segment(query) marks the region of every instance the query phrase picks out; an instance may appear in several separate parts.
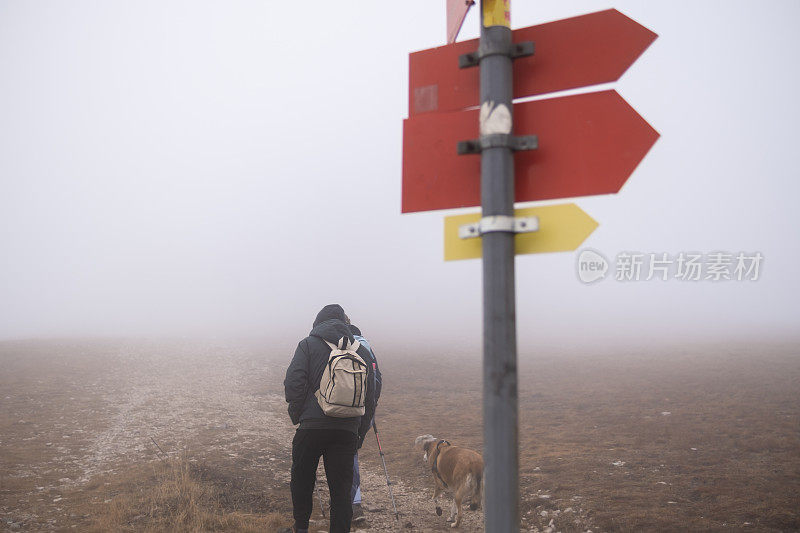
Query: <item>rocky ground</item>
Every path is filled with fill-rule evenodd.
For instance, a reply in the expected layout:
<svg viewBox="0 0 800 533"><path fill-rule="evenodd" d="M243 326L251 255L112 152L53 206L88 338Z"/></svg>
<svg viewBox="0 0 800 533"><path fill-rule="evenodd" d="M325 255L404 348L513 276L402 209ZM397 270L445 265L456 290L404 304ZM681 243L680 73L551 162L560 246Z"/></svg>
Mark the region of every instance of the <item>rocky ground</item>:
<svg viewBox="0 0 800 533"><path fill-rule="evenodd" d="M287 417L277 368L267 364L262 353L241 347L190 342L134 342L118 344L62 343L4 345L2 355L5 368L3 386L2 481L0 485L0 529L17 530L74 529L91 525L94 512L76 514L75 509L83 506L87 491L96 509L111 504L115 494L96 490L96 480L124 476L131 467L181 455L213 477L234 477L242 483L263 483L263 499L281 502L284 512L290 513L288 492L291 442L294 430ZM401 520L395 518L383 471L372 468L362 468L362 482L367 520L363 527L375 532L425 528L425 516L434 514L427 487L410 487L394 476L393 489ZM480 513L467 511L463 531L481 529ZM327 521L316 507L313 528L327 531ZM327 504L328 494L320 462L320 496Z"/></svg>
<svg viewBox="0 0 800 533"><path fill-rule="evenodd" d="M521 529L529 531L740 529L787 531L800 529L796 505L800 487L800 366L792 347L758 360L728 354L699 362L689 355L669 361L628 357L623 363L584 359L548 359L533 371L522 366L520 439ZM4 341L0 351L0 531L99 530L124 496L138 493L157 466L176 460L188 463L197 479L216 488L221 509L253 516L276 512L288 518L292 510L288 490L292 428L286 415L281 383L290 347L282 347L280 356L260 345L186 341ZM387 381L378 419L399 517L395 518L373 434L361 449L362 483L367 520L360 528L366 531L448 531L450 524L433 512L431 477L413 443L415 436L429 432L481 452L479 360L451 363L408 360L385 355L382 364ZM483 512L465 510L461 531L483 531ZM148 512L122 518L121 530L148 529ZM311 531L327 531L327 521L316 504ZM328 500L322 467L320 498Z"/></svg>

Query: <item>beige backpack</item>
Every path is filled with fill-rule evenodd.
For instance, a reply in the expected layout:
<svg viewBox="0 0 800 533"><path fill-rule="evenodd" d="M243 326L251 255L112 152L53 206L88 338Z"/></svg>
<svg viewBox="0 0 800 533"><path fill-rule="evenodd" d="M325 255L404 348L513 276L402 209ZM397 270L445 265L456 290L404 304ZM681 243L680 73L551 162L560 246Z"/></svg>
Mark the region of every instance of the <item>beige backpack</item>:
<svg viewBox="0 0 800 533"><path fill-rule="evenodd" d="M328 362L321 379L319 388L315 394L317 400L325 415L344 418L361 416L365 414L365 399L367 388L368 368L365 362L356 352L360 345L358 341L351 344L345 337L339 340L338 345L325 341L331 349Z"/></svg>

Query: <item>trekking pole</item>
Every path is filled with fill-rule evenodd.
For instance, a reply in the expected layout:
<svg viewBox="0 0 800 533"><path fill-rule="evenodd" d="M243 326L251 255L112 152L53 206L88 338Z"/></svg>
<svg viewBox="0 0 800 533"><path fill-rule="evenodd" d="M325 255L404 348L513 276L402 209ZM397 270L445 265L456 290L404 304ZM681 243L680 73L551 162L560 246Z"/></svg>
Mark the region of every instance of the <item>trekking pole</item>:
<svg viewBox="0 0 800 533"><path fill-rule="evenodd" d="M377 427L375 421L373 420L372 426L375 433L377 443L385 474L387 485L392 503L394 510L396 520L399 522L399 514L396 507L390 480L389 481L388 471L386 465L384 454L382 450Z"/></svg>
<svg viewBox="0 0 800 533"><path fill-rule="evenodd" d="M160 452L166 457L168 457L168 456L161 448L151 435L151 440L155 445ZM158 457L162 462L166 462L164 458L160 455L156 454Z"/></svg>

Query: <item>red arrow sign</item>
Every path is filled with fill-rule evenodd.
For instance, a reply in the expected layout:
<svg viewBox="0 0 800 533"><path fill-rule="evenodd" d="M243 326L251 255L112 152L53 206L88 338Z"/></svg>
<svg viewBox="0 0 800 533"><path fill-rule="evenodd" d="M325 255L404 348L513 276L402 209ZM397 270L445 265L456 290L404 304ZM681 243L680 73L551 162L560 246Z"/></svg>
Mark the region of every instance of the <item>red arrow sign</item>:
<svg viewBox="0 0 800 533"><path fill-rule="evenodd" d="M515 199L519 202L617 193L660 135L615 91L611 90L515 104L514 109L515 131L539 136L538 150L517 152L515 156ZM480 205L480 157L475 155L457 155L456 148L458 141L478 138L478 109L449 113L432 113L415 116L404 121L402 213Z"/></svg>
<svg viewBox="0 0 800 533"><path fill-rule="evenodd" d="M517 98L603 83L615 82L656 38L656 34L614 9L589 14L512 31L514 42L534 41L536 49L535 55L516 59L513 65L513 96ZM474 52L478 49L478 39L412 53L409 57L409 116L431 111L451 111L479 105L479 68L458 69L458 57L463 54Z"/></svg>

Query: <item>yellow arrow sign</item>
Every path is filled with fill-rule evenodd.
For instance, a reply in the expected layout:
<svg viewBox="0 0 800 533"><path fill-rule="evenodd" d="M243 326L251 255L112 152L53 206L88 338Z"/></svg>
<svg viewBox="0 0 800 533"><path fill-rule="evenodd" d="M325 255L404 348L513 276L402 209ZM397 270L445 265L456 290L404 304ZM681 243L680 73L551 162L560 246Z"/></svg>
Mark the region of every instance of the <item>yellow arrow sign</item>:
<svg viewBox="0 0 800 533"><path fill-rule="evenodd" d="M515 251L516 255L539 253L569 251L575 250L598 227L598 223L574 203L519 209L515 209L514 216L519 217L530 217L535 216L539 218L539 228L536 232L516 234L515 239ZM460 239L458 231L461 225L478 223L481 217L480 213L444 217L444 228L445 246L444 257L446 261L476 258L482 257L482 240L478 238Z"/></svg>

